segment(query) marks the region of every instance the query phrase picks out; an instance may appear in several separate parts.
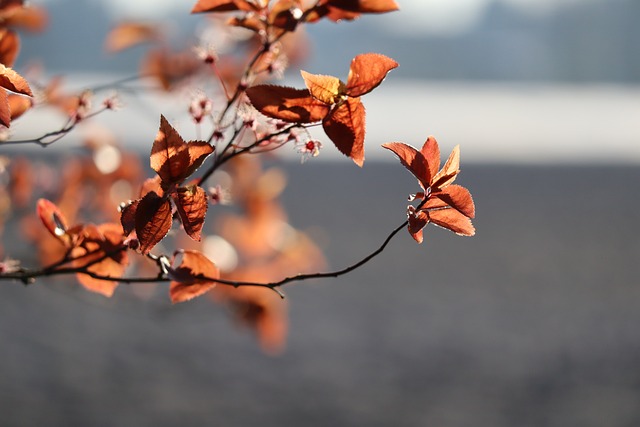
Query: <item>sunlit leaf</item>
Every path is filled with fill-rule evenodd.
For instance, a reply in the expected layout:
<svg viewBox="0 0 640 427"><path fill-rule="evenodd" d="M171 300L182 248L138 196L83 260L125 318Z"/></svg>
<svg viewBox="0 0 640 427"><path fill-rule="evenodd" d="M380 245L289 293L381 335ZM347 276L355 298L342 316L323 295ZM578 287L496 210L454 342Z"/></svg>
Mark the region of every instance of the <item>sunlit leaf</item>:
<svg viewBox="0 0 640 427"><path fill-rule="evenodd" d="M48 23L48 15L45 9L41 7L30 5L26 6L18 7L12 7L7 12L2 14L2 22L4 26L23 29L34 32L39 32L44 31Z"/></svg>
<svg viewBox="0 0 640 427"><path fill-rule="evenodd" d="M332 76L311 74L301 70L301 74L309 91L312 96L323 103L331 105L337 103L341 96L345 90L344 83L337 78Z"/></svg>
<svg viewBox="0 0 640 427"><path fill-rule="evenodd" d="M411 212L408 216L408 230L411 235L414 239L419 244L423 242L423 228L429 223L429 218L424 211L420 211L416 212Z"/></svg>
<svg viewBox="0 0 640 427"><path fill-rule="evenodd" d="M323 127L325 132L339 150L341 152L352 159L358 166L362 167L364 160L365 115L365 108L358 98L348 98L345 102L333 109L323 122Z"/></svg>
<svg viewBox="0 0 640 427"><path fill-rule="evenodd" d="M170 273L172 280L170 287L170 298L173 303L184 302L204 294L215 286L216 282L210 279L219 279L219 271L215 264L200 252L191 250L179 251L174 256L173 264L179 259L179 266L171 268Z"/></svg>
<svg viewBox="0 0 640 427"><path fill-rule="evenodd" d="M242 0L199 0L192 9L191 13L214 12L243 11L254 11L259 9L256 5L248 1Z"/></svg>
<svg viewBox="0 0 640 427"><path fill-rule="evenodd" d="M292 123L312 123L321 121L330 111L330 107L324 103L312 97L309 91L305 89L301 90L292 88L272 85L257 85L247 89L247 94L253 106L264 115Z"/></svg>
<svg viewBox="0 0 640 427"><path fill-rule="evenodd" d="M381 144L383 147L395 153L401 162L418 180L424 188L428 188L430 185L431 177L427 161L422 154L414 148L406 144L397 142L392 142L390 143Z"/></svg>
<svg viewBox="0 0 640 427"><path fill-rule="evenodd" d="M201 231L204 223L208 205L207 193L200 186L190 186L188 187L179 187L174 197L175 204L183 225L185 232L194 240L201 241Z"/></svg>
<svg viewBox="0 0 640 427"><path fill-rule="evenodd" d="M436 189L444 187L448 185L455 180L456 177L459 172L459 168L460 154L459 146L455 146L450 155L447 161L440 171L436 175L432 180L432 188Z"/></svg>
<svg viewBox="0 0 640 427"><path fill-rule="evenodd" d="M320 3L324 4L347 11L362 13L384 13L394 11L400 9L394 0L328 0Z"/></svg>
<svg viewBox="0 0 640 427"><path fill-rule="evenodd" d="M432 194L432 197L437 198L443 201L448 205L457 210L464 215L470 218L474 218L475 214L475 206L470 192L464 187L455 184L453 185L449 185L435 194Z"/></svg>
<svg viewBox="0 0 640 427"><path fill-rule="evenodd" d="M22 95L12 94L8 94L8 102L10 113L10 117L12 121L18 118L33 107L33 99Z"/></svg>
<svg viewBox="0 0 640 427"><path fill-rule="evenodd" d="M0 86L10 91L30 96L34 96L32 92L27 81L20 75L12 69L0 64Z"/></svg>
<svg viewBox="0 0 640 427"><path fill-rule="evenodd" d="M55 237L65 245L65 246L70 247L71 243L71 239L67 232L68 228L68 225L64 215L54 203L46 199L39 199L37 203L37 213L42 222L51 235Z"/></svg>
<svg viewBox="0 0 640 427"><path fill-rule="evenodd" d="M450 230L460 235L469 236L473 236L475 233L475 229L472 224L470 219L457 210L455 209L441 209L439 210L433 210L428 212L430 221L437 225Z"/></svg>
<svg viewBox="0 0 640 427"><path fill-rule="evenodd" d="M439 147L437 141L433 136L429 136L423 145L420 151L426 160L429 167L430 174L431 178L436 176L440 167L440 152Z"/></svg>
<svg viewBox="0 0 640 427"><path fill-rule="evenodd" d="M373 53L357 55L351 62L350 70L346 86L346 93L352 97L358 97L370 92L382 83L388 72L397 67L398 63L394 60L384 55Z"/></svg>
<svg viewBox="0 0 640 427"><path fill-rule="evenodd" d="M159 196L154 192L150 192L139 201L135 215L135 228L138 239L140 243L140 249L143 254L146 254L162 240L170 230L172 223L172 210L170 202Z"/></svg>
<svg viewBox="0 0 640 427"><path fill-rule="evenodd" d="M136 213L140 200L135 200L124 206L121 210L121 215L120 220L125 237L135 230L136 220Z"/></svg>

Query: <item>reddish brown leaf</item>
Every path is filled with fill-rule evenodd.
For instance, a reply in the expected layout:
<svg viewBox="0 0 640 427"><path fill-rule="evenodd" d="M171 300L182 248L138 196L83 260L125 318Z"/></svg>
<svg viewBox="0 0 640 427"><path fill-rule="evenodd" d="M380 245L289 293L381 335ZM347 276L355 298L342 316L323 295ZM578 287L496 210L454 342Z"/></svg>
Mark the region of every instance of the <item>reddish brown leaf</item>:
<svg viewBox="0 0 640 427"><path fill-rule="evenodd" d="M196 170L210 153L214 151L213 147L203 141L194 141L186 143L178 133L168 122L164 116L161 116L160 128L153 145L150 157L150 162L151 168L155 170L161 178L164 187L174 184L179 184Z"/></svg>
<svg viewBox="0 0 640 427"><path fill-rule="evenodd" d="M260 9L256 5L248 1L242 0L199 0L194 6L191 13L216 12L241 11L255 11Z"/></svg>
<svg viewBox="0 0 640 427"><path fill-rule="evenodd" d="M428 212L428 214L430 221L437 225L450 230L460 235L469 236L473 236L475 233L475 229L472 224L470 219L455 209L441 209L439 210L433 210Z"/></svg>
<svg viewBox="0 0 640 427"><path fill-rule="evenodd" d="M375 53L369 53L356 56L352 61L346 87L346 93L352 97L358 97L370 92L382 83L388 72L397 67L398 63L394 60L386 56Z"/></svg>
<svg viewBox="0 0 640 427"><path fill-rule="evenodd" d="M135 215L135 228L138 239L140 243L140 249L143 254L147 254L154 247L164 238L170 229L172 224L172 210L170 202L157 195L155 192L150 192L139 201Z"/></svg>
<svg viewBox="0 0 640 427"><path fill-rule="evenodd" d="M201 187L195 186L183 187L178 188L174 198L177 210L179 214L185 231L193 240L201 241L201 231L204 223L208 205L207 193Z"/></svg>
<svg viewBox="0 0 640 427"><path fill-rule="evenodd" d="M108 52L118 52L143 43L159 40L159 30L154 26L149 24L137 22L124 22L111 29L106 38L105 43L105 47Z"/></svg>
<svg viewBox="0 0 640 427"><path fill-rule="evenodd" d="M394 0L328 0L322 3L347 11L362 13L384 13L394 11L400 9Z"/></svg>
<svg viewBox="0 0 640 427"><path fill-rule="evenodd" d="M301 70L301 74L309 91L312 96L323 103L331 105L337 103L342 95L345 91L344 83L337 78L332 76L311 74Z"/></svg>
<svg viewBox="0 0 640 427"><path fill-rule="evenodd" d="M10 68L3 66L5 65L0 64L0 86L4 88L13 92L19 93L30 96L34 96L32 92L27 81L21 76L16 72Z"/></svg>
<svg viewBox="0 0 640 427"><path fill-rule="evenodd" d="M54 203L46 199L39 199L37 203L37 213L42 222L51 235L55 237L67 247L71 247L71 239L67 232L68 228L67 222L63 214Z"/></svg>
<svg viewBox="0 0 640 427"><path fill-rule="evenodd" d="M301 90L292 88L272 85L257 85L247 89L247 94L253 106L264 115L292 123L312 123L321 121L329 112L330 108L325 104L317 100L311 96L309 91L305 89Z"/></svg>
<svg viewBox="0 0 640 427"><path fill-rule="evenodd" d="M272 5L269 12L269 22L273 27L281 29L285 31L294 31L297 26L299 17L293 13L296 9L300 10L301 4L301 0L279 0Z"/></svg>
<svg viewBox="0 0 640 427"><path fill-rule="evenodd" d="M459 146L455 146L450 155L447 161L440 171L433 177L431 186L434 190L445 187L454 181L459 171L460 153Z"/></svg>
<svg viewBox="0 0 640 427"><path fill-rule="evenodd" d="M384 143L382 146L396 154L404 167L408 169L418 180L423 188L427 189L430 185L431 178L429 166L426 160L422 154L414 148L406 144L398 142Z"/></svg>
<svg viewBox="0 0 640 427"><path fill-rule="evenodd" d="M6 65L4 66L12 67L19 51L20 47L20 41L18 35L14 31L4 28L0 28L0 63Z"/></svg>
<svg viewBox="0 0 640 427"><path fill-rule="evenodd" d="M170 286L170 298L173 303L184 302L204 294L215 286L216 282L210 279L219 279L219 271L215 264L203 254L197 251L181 251L174 255L173 264L180 258L178 267L175 267L170 270L170 276L172 279Z"/></svg>
<svg viewBox="0 0 640 427"><path fill-rule="evenodd" d="M348 98L345 102L333 109L323 122L323 127L326 134L334 143L338 150L353 160L358 166L362 167L364 162L365 113L365 108L358 98Z"/></svg>
<svg viewBox="0 0 640 427"><path fill-rule="evenodd" d="M464 215L470 218L475 218L475 206L470 192L465 187L453 184L455 185L450 185L436 193L432 194L432 196L441 200Z"/></svg>
<svg viewBox="0 0 640 427"><path fill-rule="evenodd" d="M121 209L121 215L120 220L123 231L125 236L128 236L131 232L135 230L136 218L136 213L140 199L132 201Z"/></svg>
<svg viewBox="0 0 640 427"><path fill-rule="evenodd" d="M420 211L416 212L410 212L408 216L408 230L411 235L417 243L421 244L423 241L423 228L429 223L429 218L424 211Z"/></svg>
<svg viewBox="0 0 640 427"><path fill-rule="evenodd" d="M3 17L3 25L10 27L16 27L35 32L40 32L44 30L48 23L48 14L44 8L29 5L21 7L13 8Z"/></svg>
<svg viewBox="0 0 640 427"><path fill-rule="evenodd" d="M436 140L433 136L429 136L423 145L420 151L426 160L429 166L430 176L435 177L440 167L440 152L438 144Z"/></svg>

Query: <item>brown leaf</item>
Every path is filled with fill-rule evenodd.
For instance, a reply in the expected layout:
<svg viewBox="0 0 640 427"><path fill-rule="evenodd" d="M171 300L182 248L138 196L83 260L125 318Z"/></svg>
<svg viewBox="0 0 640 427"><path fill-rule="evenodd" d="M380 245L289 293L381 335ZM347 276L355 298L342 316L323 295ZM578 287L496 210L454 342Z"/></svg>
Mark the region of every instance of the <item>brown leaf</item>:
<svg viewBox="0 0 640 427"><path fill-rule="evenodd" d="M13 92L19 93L30 96L34 96L32 92L27 81L21 76L16 72L10 68L3 66L5 65L0 64L0 86L4 88Z"/></svg>
<svg viewBox="0 0 640 427"><path fill-rule="evenodd" d="M0 63L6 65L4 66L12 67L18 54L20 47L20 41L18 35L13 31L9 29L5 28L0 28Z"/></svg>
<svg viewBox="0 0 640 427"><path fill-rule="evenodd" d="M431 178L429 166L426 160L422 154L414 148L406 144L398 142L393 142L382 144L382 147L391 151L397 155L403 166L409 170L418 180L423 188L427 189L430 185Z"/></svg>
<svg viewBox="0 0 640 427"><path fill-rule="evenodd" d="M216 265L203 254L194 250L187 250L178 252L174 255L173 264L176 260L181 257L178 267L170 269L170 277L173 279L170 285L170 298L173 303L184 302L204 294L214 287L217 283L209 279L218 279L220 274Z"/></svg>
<svg viewBox="0 0 640 427"><path fill-rule="evenodd" d="M170 230L172 223L172 210L170 202L159 196L154 192L150 192L140 200L135 213L135 228L138 239L140 243L140 250L145 255L163 239Z"/></svg>
<svg viewBox="0 0 640 427"><path fill-rule="evenodd" d="M344 83L337 78L332 76L311 74L301 70L301 74L311 95L318 100L326 104L332 105L338 102L341 96L345 91Z"/></svg>
<svg viewBox="0 0 640 427"><path fill-rule="evenodd" d="M428 212L428 214L430 221L437 225L450 230L460 235L469 236L473 236L475 233L475 229L472 224L470 219L457 210L455 209L442 209L438 210L433 210Z"/></svg>
<svg viewBox="0 0 640 427"><path fill-rule="evenodd" d="M192 9L191 13L216 12L241 11L255 11L259 10L259 7L251 2L243 0L199 0Z"/></svg>
<svg viewBox="0 0 640 427"><path fill-rule="evenodd" d="M159 39L159 32L157 28L150 24L135 22L123 22L111 29L106 38L105 43L105 47L108 52L118 52L143 43L155 41Z"/></svg>
<svg viewBox="0 0 640 427"><path fill-rule="evenodd" d="M55 237L67 247L71 247L71 239L68 233L67 234L68 226L65 217L54 203L46 199L39 199L37 203L37 213L42 222L51 235Z"/></svg>
<svg viewBox="0 0 640 427"><path fill-rule="evenodd" d="M201 241L201 231L204 223L208 205L208 200L206 192L200 186L195 186L183 187L178 188L174 198L175 203L185 231L193 240Z"/></svg>
<svg viewBox="0 0 640 427"><path fill-rule="evenodd" d="M11 114L7 91L0 87L0 124L6 127L10 127L11 119Z"/></svg>
<svg viewBox="0 0 640 427"><path fill-rule="evenodd" d="M358 97L370 92L382 83L388 72L397 67L398 63L394 60L384 55L375 53L369 53L356 56L352 61L346 87L346 93L352 97Z"/></svg>
<svg viewBox="0 0 640 427"><path fill-rule="evenodd" d="M201 164L208 155L214 151L213 147L203 141L194 141L186 143L178 133L168 122L163 115L161 117L160 128L153 145L150 157L150 162L151 168L157 172L161 179L164 187L174 184L178 184L193 173Z"/></svg>
<svg viewBox="0 0 640 427"><path fill-rule="evenodd" d="M272 85L257 85L247 89L247 94L253 106L264 115L292 123L312 123L321 121L330 111L330 107L324 103L319 101L312 97L309 91L305 89L301 90L292 88Z"/></svg>
<svg viewBox="0 0 640 427"><path fill-rule="evenodd" d="M348 98L345 102L333 109L323 122L323 127L326 134L334 143L338 150L353 160L358 166L362 167L364 162L365 113L365 108L358 98Z"/></svg>
<svg viewBox="0 0 640 427"><path fill-rule="evenodd" d="M125 237L135 230L136 218L136 213L140 200L140 199L132 201L121 209L121 216L120 221Z"/></svg>

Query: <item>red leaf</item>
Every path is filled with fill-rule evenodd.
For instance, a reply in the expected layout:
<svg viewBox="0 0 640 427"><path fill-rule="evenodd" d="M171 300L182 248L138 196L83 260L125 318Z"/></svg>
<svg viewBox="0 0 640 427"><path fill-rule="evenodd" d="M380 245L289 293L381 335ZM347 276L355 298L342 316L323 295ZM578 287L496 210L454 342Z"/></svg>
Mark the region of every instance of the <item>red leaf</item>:
<svg viewBox="0 0 640 427"><path fill-rule="evenodd" d="M136 212L141 199L139 199L129 203L121 209L121 215L120 220L122 227L124 235L127 236L133 231L135 230L136 218Z"/></svg>
<svg viewBox="0 0 640 427"><path fill-rule="evenodd" d="M475 229L472 224L470 219L457 210L455 209L441 209L437 210L429 211L428 214L430 221L437 225L450 230L460 235L469 236L473 236L475 233Z"/></svg>
<svg viewBox="0 0 640 427"><path fill-rule="evenodd" d="M403 166L409 170L418 180L423 188L427 189L430 185L431 177L429 167L426 160L422 154L414 148L406 144L397 142L388 143L382 144L382 147L391 151L397 155Z"/></svg>
<svg viewBox="0 0 640 427"><path fill-rule="evenodd" d="M433 136L429 136L423 145L420 151L426 160L429 167L430 176L434 178L437 174L440 167L440 152L438 144L436 140Z"/></svg>
<svg viewBox="0 0 640 427"><path fill-rule="evenodd" d="M161 116L160 128L153 145L150 157L150 165L159 175L165 188L173 184L179 184L196 170L208 155L214 151L213 147L203 141L193 141L186 143L178 133L168 122L164 116Z"/></svg>
<svg viewBox="0 0 640 427"><path fill-rule="evenodd" d="M11 119L10 104L9 106L8 94L6 90L0 87L0 124L6 127L10 127Z"/></svg>
<svg viewBox="0 0 640 427"><path fill-rule="evenodd" d="M358 98L348 98L345 102L333 109L323 122L323 127L326 134L334 143L338 150L353 160L358 166L362 167L364 160L365 115L365 108Z"/></svg>
<svg viewBox="0 0 640 427"><path fill-rule="evenodd" d="M312 123L321 121L330 112L330 107L324 103L313 98L308 90L304 89L303 90L286 87L271 85L257 85L247 89L246 93L254 107L263 114L269 117L278 119L292 123Z"/></svg>
<svg viewBox="0 0 640 427"><path fill-rule="evenodd" d="M53 202L46 199L39 199L37 203L37 213L44 225L50 233L50 234L58 239L67 247L71 247L71 238L67 232L68 228L67 222L64 216Z"/></svg>
<svg viewBox="0 0 640 427"><path fill-rule="evenodd" d="M357 55L352 61L346 87L346 93L352 97L358 97L370 92L382 83L388 72L397 67L398 63L394 60L384 55L373 53Z"/></svg>
<svg viewBox="0 0 640 427"><path fill-rule="evenodd" d="M470 192L464 187L457 185L450 185L431 196L439 199L469 218L475 218L475 206Z"/></svg>
<svg viewBox="0 0 640 427"><path fill-rule="evenodd" d="M159 196L154 192L150 192L139 201L135 215L135 227L137 236L140 243L140 250L145 255L166 236L172 225L172 210L170 202Z"/></svg>
<svg viewBox="0 0 640 427"><path fill-rule="evenodd" d="M419 211L415 212L409 212L408 219L408 230L411 235L417 243L421 244L423 241L423 228L429 223L429 218L424 211Z"/></svg>
<svg viewBox="0 0 640 427"><path fill-rule="evenodd" d="M316 99L326 104L332 105L338 102L340 97L345 91L344 83L337 78L332 76L311 74L301 70L301 74L310 93Z"/></svg>
<svg viewBox="0 0 640 427"><path fill-rule="evenodd" d="M200 186L190 186L188 187L182 187L178 188L174 198L175 203L185 231L193 240L201 241L201 231L204 223L208 205L207 193Z"/></svg>
<svg viewBox="0 0 640 427"><path fill-rule="evenodd" d="M12 69L0 64L0 86L4 88L13 92L19 93L30 96L34 96L32 92L27 81L20 75Z"/></svg>
<svg viewBox="0 0 640 427"><path fill-rule="evenodd" d="M207 292L215 286L216 282L209 279L219 279L219 271L215 264L211 261L203 254L197 251L182 251L175 254L173 262L175 263L177 258L181 257L178 267L170 269L170 277L173 279L170 285L170 298L173 303L183 302L199 296Z"/></svg>
<svg viewBox="0 0 640 427"><path fill-rule="evenodd" d="M191 13L214 12L241 11L255 11L260 9L256 5L244 0L199 0L194 6Z"/></svg>

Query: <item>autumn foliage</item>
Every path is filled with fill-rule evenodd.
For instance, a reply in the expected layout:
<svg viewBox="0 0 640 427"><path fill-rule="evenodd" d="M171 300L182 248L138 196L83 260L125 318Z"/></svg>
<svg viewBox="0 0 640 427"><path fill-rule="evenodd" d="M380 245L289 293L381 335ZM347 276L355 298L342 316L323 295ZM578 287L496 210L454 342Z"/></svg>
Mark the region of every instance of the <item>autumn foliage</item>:
<svg viewBox="0 0 640 427"><path fill-rule="evenodd" d="M163 30L149 23L122 22L105 35L105 49L113 54L142 43L147 46L136 79L151 81L159 93L189 87L195 95L183 105L200 137L188 142L164 115L159 116L157 134L149 136L148 166L108 137L93 133L87 136L83 153L66 159L63 172L12 154L2 161L8 178L0 196L9 203L39 257L40 267L29 267L11 257L9 245L0 268L0 279L32 284L46 277L73 275L84 289L110 298L120 285L163 287L171 303L181 303L204 296L229 308L236 320L254 329L264 350L275 353L283 348L288 325L281 287L289 283L344 275L372 260L404 227L418 243L423 243L425 226L431 223L465 236L474 235L475 205L468 189L453 183L460 170L460 149L456 146L441 168L440 148L434 137L429 137L420 149L397 141L383 144L418 181L419 191L409 196L406 218L399 205L400 227L394 227L381 246L343 269L327 272L323 254L309 236L291 226L279 197L286 186L286 176L278 167L264 168L259 159L285 146L294 147L304 160L319 155L324 145L309 132L320 127L336 149L361 168L365 163L366 115L362 97L373 92L399 64L381 53L364 53L352 58L345 78L300 71L304 87L294 88L276 84L272 81L303 58L305 50L299 27L325 21L349 21L366 14L381 14L399 10L394 0L198 0L190 11L207 17L210 26L242 28L247 36L223 54L204 46L177 51L165 40ZM17 30L42 31L46 23L46 13L16 0L0 3L0 121L5 131L1 145L64 143L64 138L79 125L120 107L117 97L108 96L96 104L94 91L65 92L60 78L34 84L13 68L20 42ZM36 108L52 108L67 118L64 125L32 140L14 140L9 133L14 120ZM3 211L2 225L12 216Z"/></svg>

